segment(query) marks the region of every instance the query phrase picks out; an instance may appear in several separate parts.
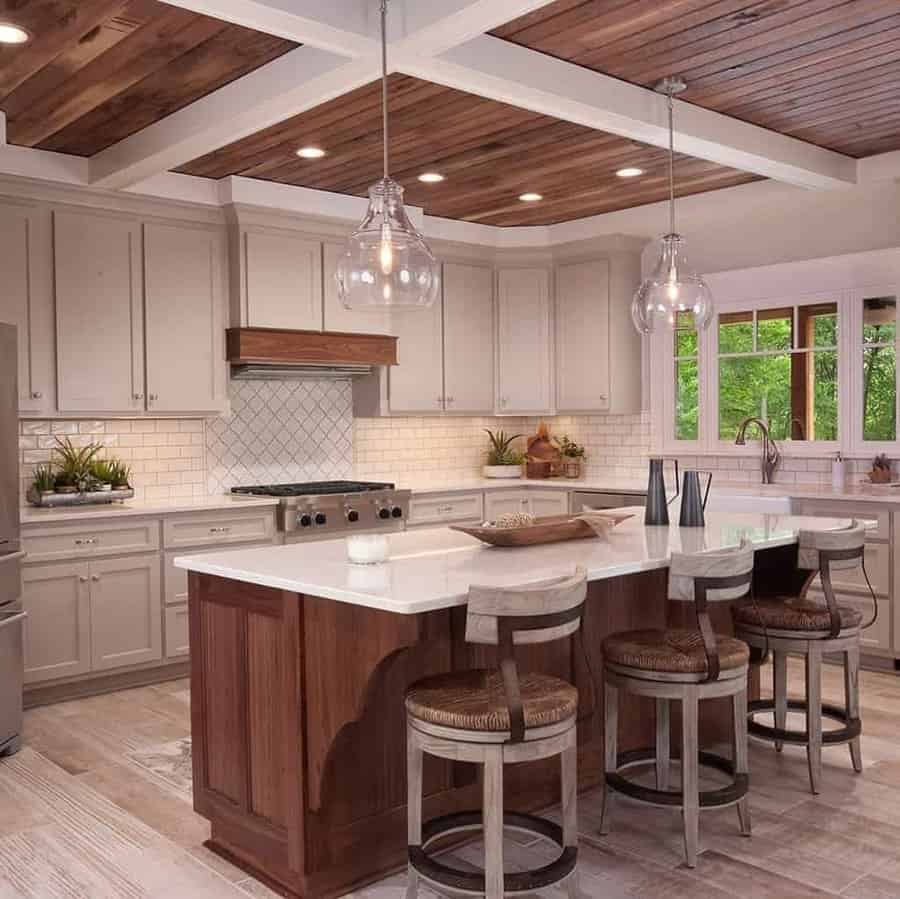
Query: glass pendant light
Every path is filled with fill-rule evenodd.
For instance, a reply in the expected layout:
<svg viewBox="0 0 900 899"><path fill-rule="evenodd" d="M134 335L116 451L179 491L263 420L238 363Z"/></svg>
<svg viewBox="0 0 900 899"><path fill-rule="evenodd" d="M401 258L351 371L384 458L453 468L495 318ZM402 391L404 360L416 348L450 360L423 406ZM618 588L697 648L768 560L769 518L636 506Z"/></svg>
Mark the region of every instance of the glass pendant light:
<svg viewBox="0 0 900 899"><path fill-rule="evenodd" d="M403 203L403 187L389 177L389 152L386 18L387 14L387 0L381 0L383 141L384 177L369 189L369 205L365 218L349 238L346 251L338 262L336 277L341 301L346 308L379 310L428 307L436 300L439 287L439 265L424 239L408 218Z"/></svg>
<svg viewBox="0 0 900 899"><path fill-rule="evenodd" d="M645 334L661 328L673 329L681 313L689 316L690 323L699 330L707 327L713 318L713 299L709 287L698 273L689 266L685 252L685 240L675 229L673 96L687 87L682 79L668 78L657 85L657 90L666 94L668 99L670 224L669 233L662 237L659 257L653 269L635 293L632 304L632 318L638 331Z"/></svg>

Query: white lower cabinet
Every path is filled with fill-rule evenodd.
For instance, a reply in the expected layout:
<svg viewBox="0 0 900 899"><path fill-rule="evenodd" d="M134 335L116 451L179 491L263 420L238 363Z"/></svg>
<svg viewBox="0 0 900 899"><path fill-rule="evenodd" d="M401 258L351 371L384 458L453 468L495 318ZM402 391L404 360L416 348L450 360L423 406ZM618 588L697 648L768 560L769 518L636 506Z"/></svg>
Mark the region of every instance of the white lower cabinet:
<svg viewBox="0 0 900 899"><path fill-rule="evenodd" d="M568 491L562 490L529 490L529 512L535 517L542 517L562 515L568 514Z"/></svg>
<svg viewBox="0 0 900 899"><path fill-rule="evenodd" d="M485 520L494 521L501 515L520 512L529 513L528 497L526 490L512 490L508 491L489 491L485 493Z"/></svg>
<svg viewBox="0 0 900 899"><path fill-rule="evenodd" d="M160 569L159 554L153 554L90 562L91 634L92 670L96 671L161 660L162 654Z"/></svg>
<svg viewBox="0 0 900 899"><path fill-rule="evenodd" d="M89 563L69 563L25 566L23 570L23 606L27 614L24 629L25 684L29 684L88 673L91 667L91 615Z"/></svg>
<svg viewBox="0 0 900 899"><path fill-rule="evenodd" d="M408 521L408 527L421 527L463 522L480 523L483 519L483 498L480 492L467 493L427 494L419 497L413 496L410 502Z"/></svg>
<svg viewBox="0 0 900 899"><path fill-rule="evenodd" d="M189 656L189 608L187 602L166 606L164 615L165 625L165 659L170 660L176 660Z"/></svg>
<svg viewBox="0 0 900 899"><path fill-rule="evenodd" d="M485 519L491 521L504 514L521 512L537 517L568 514L568 490L546 490L522 488L515 490L486 491L485 496Z"/></svg>

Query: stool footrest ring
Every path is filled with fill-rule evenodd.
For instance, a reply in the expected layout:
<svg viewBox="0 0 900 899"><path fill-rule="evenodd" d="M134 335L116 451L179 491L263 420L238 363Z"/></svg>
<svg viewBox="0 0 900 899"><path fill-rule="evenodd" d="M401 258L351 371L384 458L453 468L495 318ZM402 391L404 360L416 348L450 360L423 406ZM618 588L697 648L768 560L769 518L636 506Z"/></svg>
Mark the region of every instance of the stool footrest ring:
<svg viewBox="0 0 900 899"><path fill-rule="evenodd" d="M757 722L753 716L759 712L773 712L775 707L774 700L770 699L752 700L748 705L748 733L752 736L762 739L799 745L808 745L808 732L789 729L782 729ZM822 731L822 745L831 745L849 742L861 734L861 718L849 718L845 709L832 704L822 703L822 716L844 723L845 727ZM807 704L804 700L792 699L787 702L788 711L806 712Z"/></svg>
<svg viewBox="0 0 900 899"><path fill-rule="evenodd" d="M482 829L483 821L481 811L466 811L440 817L424 823L422 844L408 846L409 865L424 879L454 890L484 895L485 889L485 873L459 870L439 862L427 853L427 849L435 841L450 834ZM534 870L504 874L504 893L529 892L559 883L575 870L577 859L577 847L565 847L562 828L553 822L531 815L507 811L504 815L504 827L529 833L554 842L562 850L560 856L552 862Z"/></svg>
<svg viewBox="0 0 900 899"><path fill-rule="evenodd" d="M618 773L622 769L655 763L656 753L654 748L632 750L617 754L617 772L606 774L606 783L613 789L638 801L659 806L674 807L683 807L683 798L681 792L659 790L641 785L629 780ZM697 756L701 766L714 768L732 777L732 783L715 790L708 790L699 792L699 803L701 808L716 808L735 804L747 794L749 786L749 776L745 774L736 774L731 760L710 752L700 751Z"/></svg>

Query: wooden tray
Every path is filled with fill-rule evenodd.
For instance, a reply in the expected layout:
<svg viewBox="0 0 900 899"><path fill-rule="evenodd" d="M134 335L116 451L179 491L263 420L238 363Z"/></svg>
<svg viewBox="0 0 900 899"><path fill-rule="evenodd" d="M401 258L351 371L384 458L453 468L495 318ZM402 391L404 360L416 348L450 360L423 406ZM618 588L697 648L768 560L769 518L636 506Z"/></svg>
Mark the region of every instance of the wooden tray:
<svg viewBox="0 0 900 899"><path fill-rule="evenodd" d="M590 524L582 518L570 515L535 518L534 524L521 527L508 528L461 526L451 526L451 529L465 533L491 545L506 547L531 546L579 539L596 538L600 536ZM608 521L610 529L619 523L633 516L633 513L623 513L612 510L604 513L593 513L596 518Z"/></svg>

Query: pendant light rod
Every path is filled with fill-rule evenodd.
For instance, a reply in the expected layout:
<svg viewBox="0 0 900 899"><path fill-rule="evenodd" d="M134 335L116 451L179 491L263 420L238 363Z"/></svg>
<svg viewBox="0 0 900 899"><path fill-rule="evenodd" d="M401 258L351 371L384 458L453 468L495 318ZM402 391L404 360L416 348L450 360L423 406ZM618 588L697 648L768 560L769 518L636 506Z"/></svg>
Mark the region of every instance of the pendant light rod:
<svg viewBox="0 0 900 899"><path fill-rule="evenodd" d="M381 30L382 52L382 106L383 134L383 173L386 180L389 176L389 137L388 104L387 55L387 0L381 0Z"/></svg>
<svg viewBox="0 0 900 899"><path fill-rule="evenodd" d="M675 226L675 199L674 176L674 96L684 91L687 86L683 79L676 76L663 79L655 87L656 91L665 94L667 98L667 102L669 137L669 170L670 234L676 233Z"/></svg>

